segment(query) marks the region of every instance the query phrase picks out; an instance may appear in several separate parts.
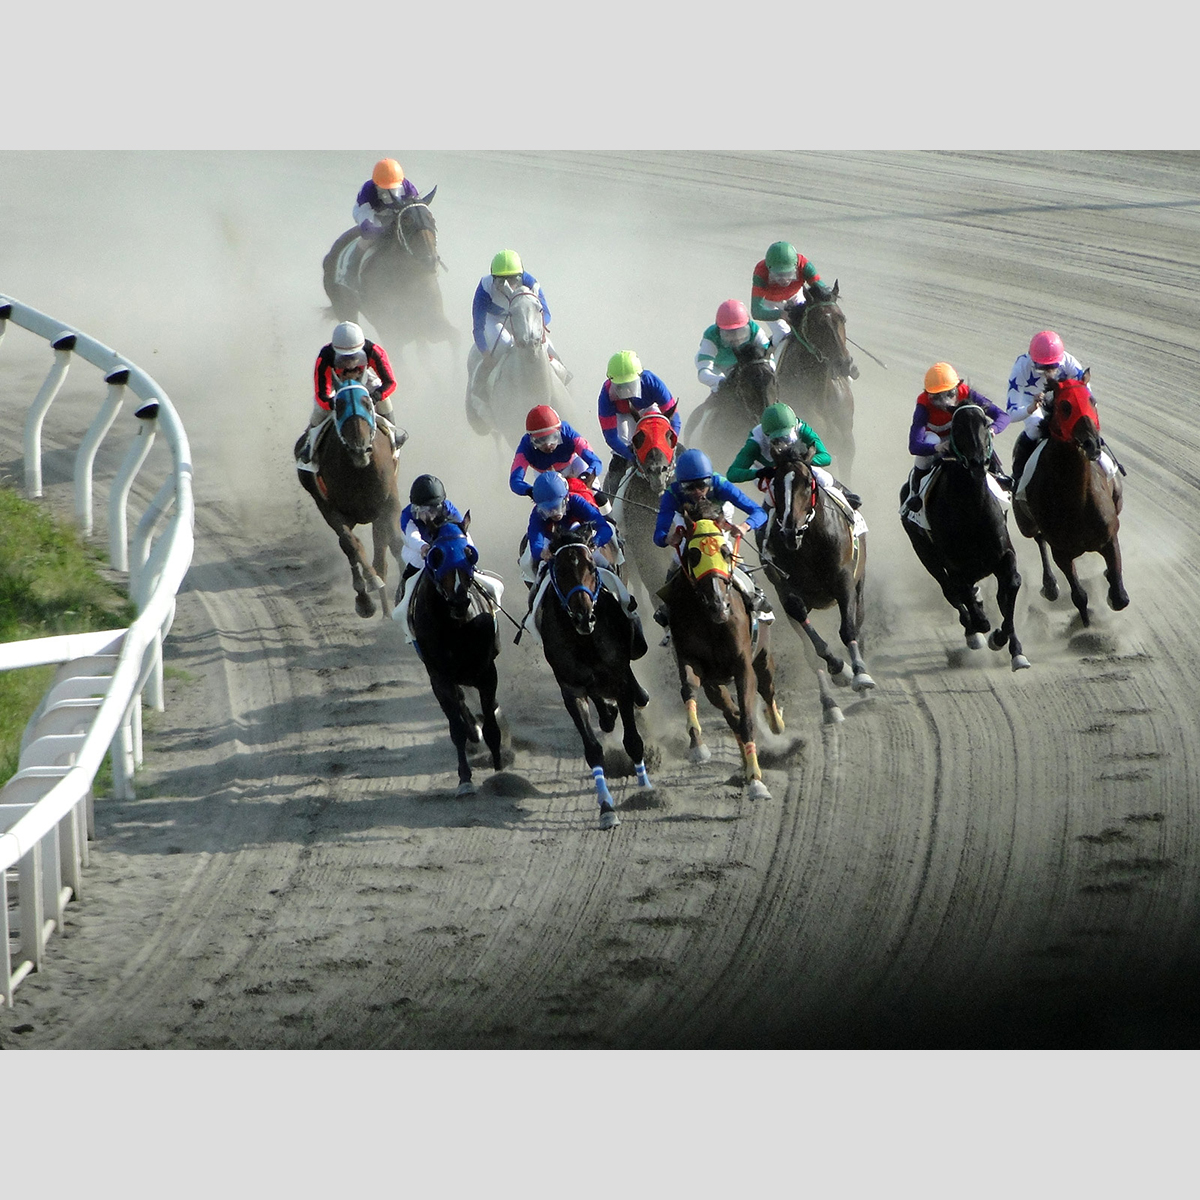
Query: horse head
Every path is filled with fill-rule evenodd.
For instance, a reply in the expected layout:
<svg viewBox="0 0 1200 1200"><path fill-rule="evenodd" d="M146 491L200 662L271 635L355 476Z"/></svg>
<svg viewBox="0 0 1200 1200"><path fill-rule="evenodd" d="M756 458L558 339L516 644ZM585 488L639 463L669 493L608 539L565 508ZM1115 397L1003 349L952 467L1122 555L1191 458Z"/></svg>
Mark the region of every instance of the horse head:
<svg viewBox="0 0 1200 1200"><path fill-rule="evenodd" d="M436 185L427 196L416 199L409 199L400 206L394 226L396 239L401 249L410 256L422 267L431 272L435 271L440 260L438 255L436 222L428 206L436 190Z"/></svg>
<svg viewBox="0 0 1200 1200"><path fill-rule="evenodd" d="M656 496L661 496L670 482L674 466L674 457L678 439L669 419L663 415L655 405L640 417L630 443L635 455L635 468L650 486Z"/></svg>
<svg viewBox="0 0 1200 1200"><path fill-rule="evenodd" d="M1102 448L1099 417L1087 385L1090 372L1086 372L1082 380L1069 379L1053 381L1048 387L1053 400L1047 426L1048 435L1054 440L1077 445L1091 462L1099 458Z"/></svg>
<svg viewBox="0 0 1200 1200"><path fill-rule="evenodd" d="M586 636L594 632L596 625L596 606L601 586L593 555L593 529L590 523L556 531L550 542L551 558L551 582L557 598L570 617L577 633Z"/></svg>
<svg viewBox="0 0 1200 1200"><path fill-rule="evenodd" d="M817 483L809 462L810 453L797 442L775 458L775 472L772 482L774 527L787 550L796 551L816 516Z"/></svg>
<svg viewBox="0 0 1200 1200"><path fill-rule="evenodd" d="M819 361L828 365L834 375L849 377L852 357L847 346L845 317L837 301L839 289L836 279L833 288L827 289L820 285L809 284L805 289L805 303L797 315L794 310L789 311L788 318L797 340Z"/></svg>
<svg viewBox="0 0 1200 1200"><path fill-rule="evenodd" d="M729 619L731 608L731 590L735 552L719 522L721 510L706 501L683 506L684 538L681 553L682 572L694 589L703 609L714 624L723 624Z"/></svg>
<svg viewBox="0 0 1200 1200"><path fill-rule="evenodd" d="M544 344L546 337L544 320L541 303L535 291L529 287L521 286L513 289L509 308L508 323L515 346L525 349L535 348Z"/></svg>
<svg viewBox="0 0 1200 1200"><path fill-rule="evenodd" d="M778 395L775 364L769 347L764 347L752 340L733 350L737 361L730 369L721 390L733 392L749 414L757 422L767 407L776 402Z"/></svg>
<svg viewBox="0 0 1200 1200"><path fill-rule="evenodd" d="M987 469L992 455L992 435L987 414L980 406L973 404L960 404L954 410L948 440L949 458L980 478Z"/></svg>
<svg viewBox="0 0 1200 1200"><path fill-rule="evenodd" d="M371 463L376 430L376 420L374 406L367 389L360 383L350 382L341 386L335 394L334 403L335 428L338 436L356 467L365 468Z"/></svg>
<svg viewBox="0 0 1200 1200"><path fill-rule="evenodd" d="M452 619L463 622L469 615L470 590L478 560L478 552L467 536L470 517L469 510L462 522L447 521L438 528L425 560L426 570L437 592L448 605Z"/></svg>

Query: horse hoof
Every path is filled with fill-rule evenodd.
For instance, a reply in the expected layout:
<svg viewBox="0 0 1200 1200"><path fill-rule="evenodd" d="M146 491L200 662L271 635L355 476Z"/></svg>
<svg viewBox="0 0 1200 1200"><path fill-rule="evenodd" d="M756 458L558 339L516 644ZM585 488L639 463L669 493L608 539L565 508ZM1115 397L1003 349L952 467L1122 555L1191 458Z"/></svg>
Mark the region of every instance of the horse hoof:
<svg viewBox="0 0 1200 1200"><path fill-rule="evenodd" d="M600 810L599 821L599 828L602 830L612 829L620 823L618 816L612 807L608 805L603 805Z"/></svg>
<svg viewBox="0 0 1200 1200"><path fill-rule="evenodd" d="M357 593L355 603L355 610L360 617L367 618L372 617L375 612L375 605L371 598L366 593Z"/></svg>
<svg viewBox="0 0 1200 1200"><path fill-rule="evenodd" d="M1002 636L1001 631L997 629L992 631L987 640L988 648L994 651L997 651L1007 644L1008 638Z"/></svg>
<svg viewBox="0 0 1200 1200"><path fill-rule="evenodd" d="M1058 600L1059 596L1059 590L1057 586L1042 586L1040 593L1046 600L1053 602Z"/></svg>
<svg viewBox="0 0 1200 1200"><path fill-rule="evenodd" d="M688 755L690 761L694 764L698 764L707 763L711 758L711 752L706 744L701 743L690 748Z"/></svg>
<svg viewBox="0 0 1200 1200"><path fill-rule="evenodd" d="M755 779L748 782L747 787L747 797L752 800L768 800L772 798L770 793L764 782L760 779Z"/></svg>
<svg viewBox="0 0 1200 1200"><path fill-rule="evenodd" d="M876 685L872 677L868 674L864 672L854 676L852 683L853 690L857 692L862 692L874 689Z"/></svg>
<svg viewBox="0 0 1200 1200"><path fill-rule="evenodd" d="M842 662L835 671L831 666L829 672L831 680L836 686L843 687L847 687L851 686L853 676L853 672L847 663Z"/></svg>
<svg viewBox="0 0 1200 1200"><path fill-rule="evenodd" d="M984 648L987 643L983 634L977 632L966 635L966 643L969 649L976 650Z"/></svg>
<svg viewBox="0 0 1200 1200"><path fill-rule="evenodd" d="M1012 671L1016 671L1030 668L1031 664L1027 658L1022 654L1012 657Z"/></svg>
<svg viewBox="0 0 1200 1200"><path fill-rule="evenodd" d="M477 785L472 780L461 781L455 792L456 797L463 797L473 795L477 793L478 789Z"/></svg>
<svg viewBox="0 0 1200 1200"><path fill-rule="evenodd" d="M1108 597L1108 604L1110 608L1115 611L1120 611L1128 607L1130 602L1127 595L1114 600L1113 596Z"/></svg>
<svg viewBox="0 0 1200 1200"><path fill-rule="evenodd" d="M840 707L834 705L824 708L824 723L827 725L838 724L844 721L844 715Z"/></svg>

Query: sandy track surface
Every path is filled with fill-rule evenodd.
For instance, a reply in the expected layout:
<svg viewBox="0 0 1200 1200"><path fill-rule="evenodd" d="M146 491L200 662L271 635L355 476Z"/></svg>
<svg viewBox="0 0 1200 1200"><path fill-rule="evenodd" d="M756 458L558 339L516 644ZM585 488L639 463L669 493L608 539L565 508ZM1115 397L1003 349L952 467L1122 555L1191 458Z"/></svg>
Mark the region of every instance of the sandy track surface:
<svg viewBox="0 0 1200 1200"><path fill-rule="evenodd" d="M654 696L645 721L659 758L650 799L619 778L620 828L601 834L579 742L536 643L504 641L501 702L513 736L514 764L470 799L454 799L453 750L421 665L390 622L356 618L345 563L290 471L290 446L306 415L307 369L326 335L318 268L365 169L357 156L237 156L236 187L283 182L298 189L297 212L275 228L240 191L223 192L207 161L179 156L198 194L171 293L152 268L166 253L145 210L105 206L100 262L82 266L86 246L59 245L49 281L33 241L3 250L0 288L79 325L158 373L193 436L199 501L196 555L167 645L168 709L149 718L138 800L101 802L87 892L0 1024L4 1047L449 1047L1186 1046L1196 1040L1198 785L1196 484L1200 474L1195 428L1199 159L1187 156L878 154L720 157L704 168L688 157L487 155L404 160L423 191L437 181L448 314L465 330L473 285L496 247L516 244L548 292L555 336L586 414L611 349L631 344L691 407L701 399L690 357L719 300L748 293L749 271L769 241L789 235L841 289L851 337L889 365L859 355L857 483L871 528L867 661L879 687L867 700L845 694L845 724L823 727L814 682L790 628L775 631L787 735L759 737L773 800L749 802L736 782L737 748L713 709L700 708L714 761L690 766L672 661L655 645L637 671ZM1068 599L1042 600L1036 547L1022 539L1018 628L1034 669L1012 674L1005 654L965 651L956 618L917 563L896 518L896 493L907 472L906 431L925 366L941 357L1001 403L1009 366L1035 329L1050 326L1092 370L1106 435L1129 470L1122 535L1130 609L1107 611L1098 556L1084 562L1096 623L1081 632ZM437 470L460 506L472 508L483 564L506 575L510 612L521 604L514 550L527 508L505 489L505 459L462 430L460 361L405 352L400 418L412 431L401 473ZM122 197L146 162L134 156L96 184ZM125 286L117 310L96 301L89 268ZM32 190L48 167L38 156L15 156L17 177ZM62 490L70 457L49 455L46 475ZM140 256L123 269L118 248L135 237ZM497 208L497 183L522 200ZM23 389L42 371L21 360Z"/></svg>

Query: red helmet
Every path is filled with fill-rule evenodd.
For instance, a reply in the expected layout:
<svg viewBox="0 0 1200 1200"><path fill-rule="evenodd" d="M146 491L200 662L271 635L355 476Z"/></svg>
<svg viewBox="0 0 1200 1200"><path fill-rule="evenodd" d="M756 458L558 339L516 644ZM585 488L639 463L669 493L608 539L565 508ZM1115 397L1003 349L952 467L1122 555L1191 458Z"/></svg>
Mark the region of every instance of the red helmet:
<svg viewBox="0 0 1200 1200"><path fill-rule="evenodd" d="M719 306L716 316L716 323L720 329L730 329L739 328L748 324L750 319L749 314L745 306L741 301L734 299L728 299Z"/></svg>
<svg viewBox="0 0 1200 1200"><path fill-rule="evenodd" d="M538 405L528 412L526 422L526 430L532 437L560 430L561 420L555 409L547 405Z"/></svg>
<svg viewBox="0 0 1200 1200"><path fill-rule="evenodd" d="M1057 366L1062 362L1065 356L1065 351L1062 340L1056 332L1045 330L1035 334L1030 343L1029 352L1030 358L1036 365L1049 366Z"/></svg>

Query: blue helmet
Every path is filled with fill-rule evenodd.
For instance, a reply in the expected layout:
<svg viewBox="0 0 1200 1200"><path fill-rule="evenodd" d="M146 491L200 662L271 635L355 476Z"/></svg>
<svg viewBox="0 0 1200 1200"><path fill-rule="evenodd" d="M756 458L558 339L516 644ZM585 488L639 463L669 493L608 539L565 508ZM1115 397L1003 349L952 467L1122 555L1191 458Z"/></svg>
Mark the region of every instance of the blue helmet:
<svg viewBox="0 0 1200 1200"><path fill-rule="evenodd" d="M676 461L675 477L678 482L685 483L711 478L713 474L713 468L710 460L705 453L697 449L688 449Z"/></svg>
<svg viewBox="0 0 1200 1200"><path fill-rule="evenodd" d="M561 474L556 471L550 470L539 475L532 485L532 498L537 505L551 506L567 498L569 490L568 484Z"/></svg>

